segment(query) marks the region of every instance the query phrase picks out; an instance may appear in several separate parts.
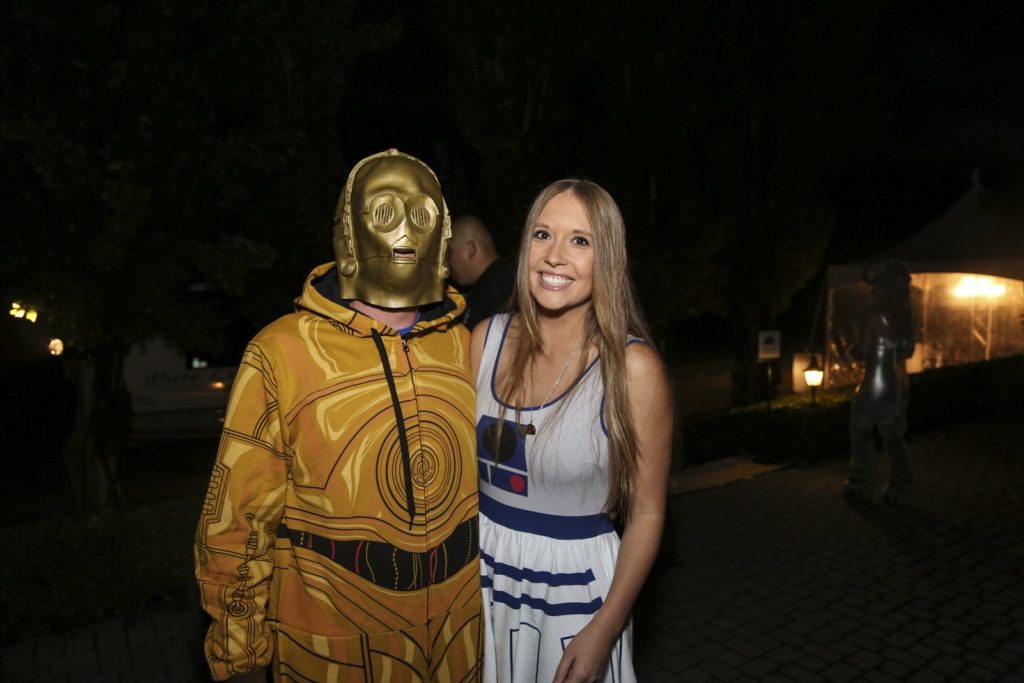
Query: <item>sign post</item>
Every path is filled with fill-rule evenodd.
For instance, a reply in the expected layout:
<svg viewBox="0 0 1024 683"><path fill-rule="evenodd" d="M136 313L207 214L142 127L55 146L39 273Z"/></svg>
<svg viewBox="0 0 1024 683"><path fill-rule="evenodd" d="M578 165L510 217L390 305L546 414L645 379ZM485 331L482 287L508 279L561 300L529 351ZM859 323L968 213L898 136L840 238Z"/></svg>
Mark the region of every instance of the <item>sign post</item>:
<svg viewBox="0 0 1024 683"><path fill-rule="evenodd" d="M763 330L758 332L758 348L757 363L767 363L767 373L768 385L766 395L766 400L767 410L771 411L771 398L774 388L773 367L776 360L780 358L781 344L781 334L779 330Z"/></svg>

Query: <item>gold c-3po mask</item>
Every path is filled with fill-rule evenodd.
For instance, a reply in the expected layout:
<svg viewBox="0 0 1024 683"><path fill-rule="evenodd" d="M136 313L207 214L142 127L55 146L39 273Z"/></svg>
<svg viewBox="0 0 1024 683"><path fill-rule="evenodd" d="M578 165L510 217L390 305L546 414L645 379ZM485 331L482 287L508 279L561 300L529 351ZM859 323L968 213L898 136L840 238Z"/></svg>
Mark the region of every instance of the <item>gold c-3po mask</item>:
<svg viewBox="0 0 1024 683"><path fill-rule="evenodd" d="M442 300L448 271L446 252L451 233L451 222L437 177L422 161L393 149L362 159L352 170L338 204L335 216L334 246L341 287L341 298L357 299L382 308L401 308L418 306Z"/></svg>

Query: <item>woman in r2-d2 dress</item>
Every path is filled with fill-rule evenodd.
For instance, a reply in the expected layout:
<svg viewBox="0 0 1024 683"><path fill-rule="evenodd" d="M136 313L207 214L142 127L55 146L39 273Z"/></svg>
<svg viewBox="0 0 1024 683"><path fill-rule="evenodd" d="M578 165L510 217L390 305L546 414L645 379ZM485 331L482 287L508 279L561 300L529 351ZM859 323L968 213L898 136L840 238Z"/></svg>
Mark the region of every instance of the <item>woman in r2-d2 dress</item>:
<svg viewBox="0 0 1024 683"><path fill-rule="evenodd" d="M626 265L624 222L614 200L600 187L588 181L563 180L546 187L535 199L524 226L511 312L480 322L473 331L472 359L477 389L477 431L480 490L481 563L485 619L485 682L634 681L630 621L631 608L655 558L663 527L672 433L671 393L663 364L649 341ZM622 523L621 544L612 522L616 518Z"/></svg>

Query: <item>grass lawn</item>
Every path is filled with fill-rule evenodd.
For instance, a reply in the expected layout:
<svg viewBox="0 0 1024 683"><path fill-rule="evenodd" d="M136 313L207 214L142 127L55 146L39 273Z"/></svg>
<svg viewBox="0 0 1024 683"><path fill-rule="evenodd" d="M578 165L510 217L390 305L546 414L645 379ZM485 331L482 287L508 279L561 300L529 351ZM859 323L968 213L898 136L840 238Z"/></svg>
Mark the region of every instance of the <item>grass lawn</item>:
<svg viewBox="0 0 1024 683"><path fill-rule="evenodd" d="M70 488L58 458L53 460L45 484L10 478L3 483L3 505L0 509L0 543L5 550L0 563L0 582L5 587L3 617L0 621L0 645L47 633L58 633L114 615L130 615L161 602L192 600L192 540L216 447L216 440L136 444L126 455L122 473L127 505L91 520L72 514Z"/></svg>

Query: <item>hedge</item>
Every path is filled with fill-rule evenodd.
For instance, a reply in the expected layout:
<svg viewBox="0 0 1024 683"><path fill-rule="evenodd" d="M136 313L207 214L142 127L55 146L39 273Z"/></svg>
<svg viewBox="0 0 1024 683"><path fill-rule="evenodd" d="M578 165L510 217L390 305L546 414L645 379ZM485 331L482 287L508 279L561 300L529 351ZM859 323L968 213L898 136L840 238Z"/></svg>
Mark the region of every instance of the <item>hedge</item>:
<svg viewBox="0 0 1024 683"><path fill-rule="evenodd" d="M683 422L681 428L681 447L677 450L676 467L688 467L724 457L740 456L753 457L760 462L810 464L848 455L849 442L848 421L854 388L819 392L816 404L811 404L809 395L789 395L773 401L770 411L764 403L705 418ZM908 430L910 434L922 433L956 420L996 417L1005 419L1024 418L1024 354L989 361L925 371L910 376L911 398L908 410Z"/></svg>

